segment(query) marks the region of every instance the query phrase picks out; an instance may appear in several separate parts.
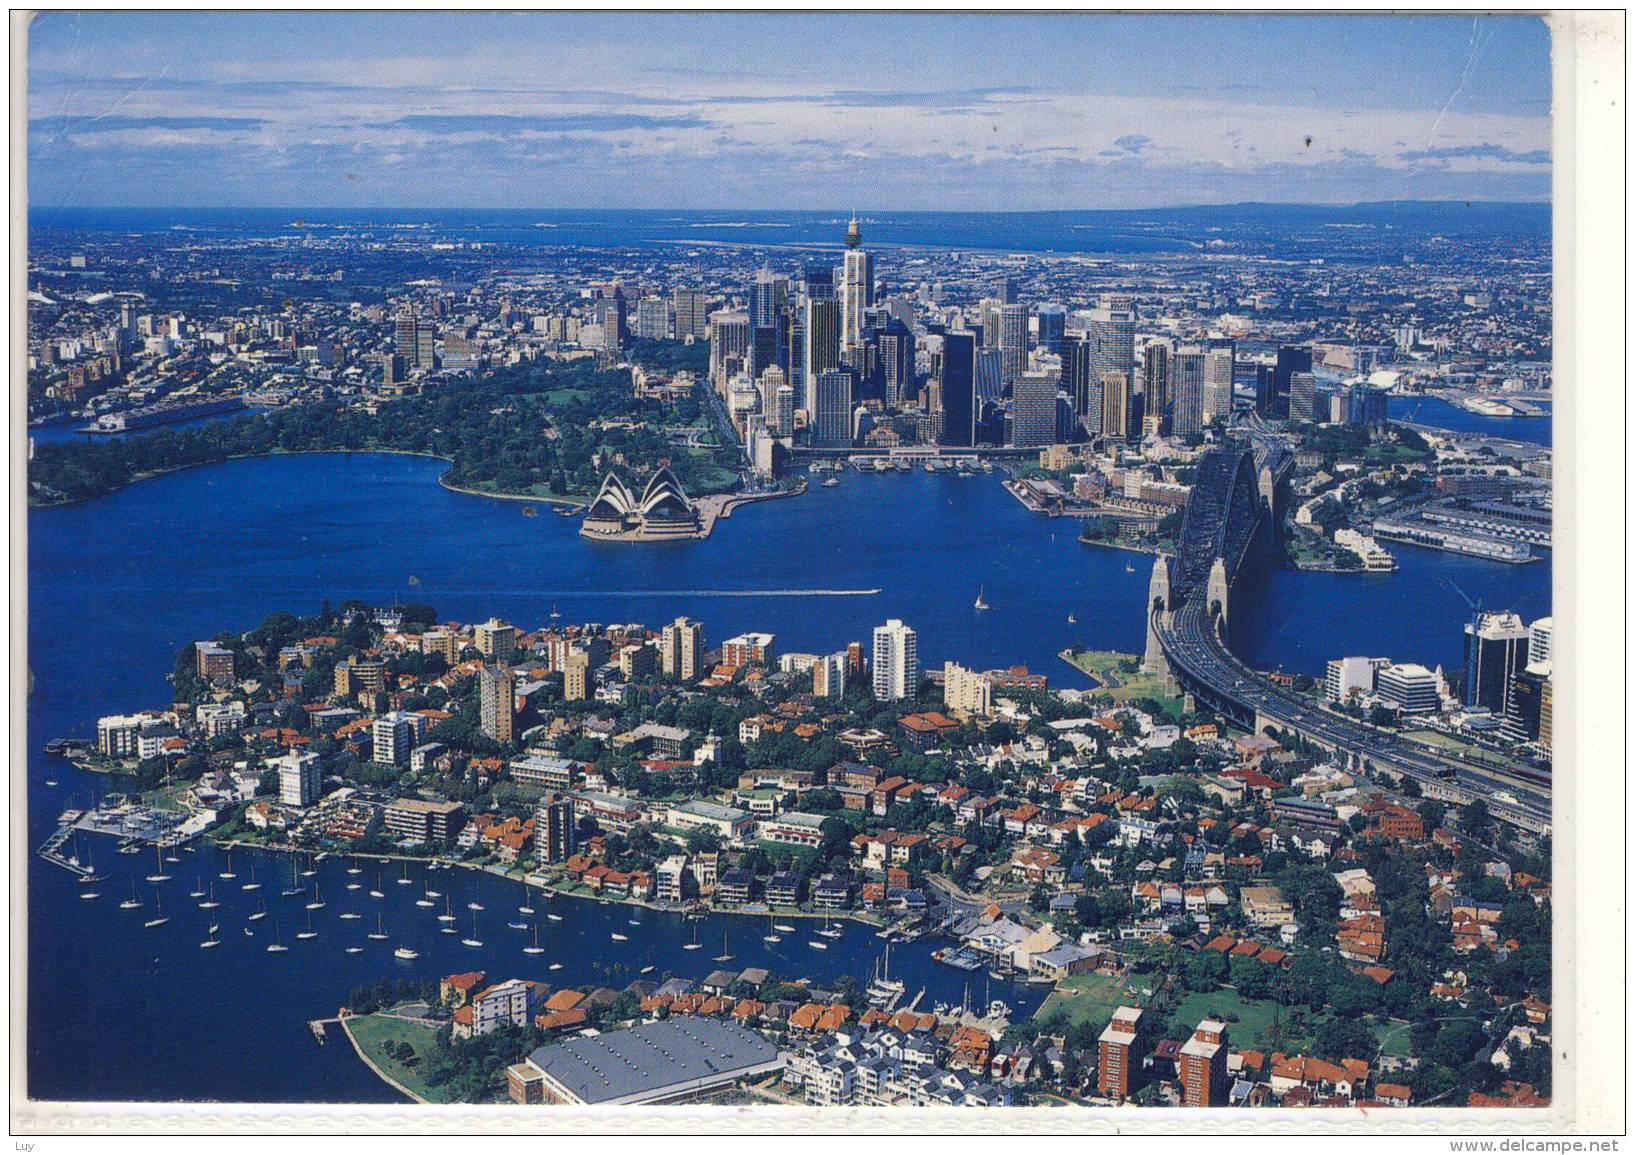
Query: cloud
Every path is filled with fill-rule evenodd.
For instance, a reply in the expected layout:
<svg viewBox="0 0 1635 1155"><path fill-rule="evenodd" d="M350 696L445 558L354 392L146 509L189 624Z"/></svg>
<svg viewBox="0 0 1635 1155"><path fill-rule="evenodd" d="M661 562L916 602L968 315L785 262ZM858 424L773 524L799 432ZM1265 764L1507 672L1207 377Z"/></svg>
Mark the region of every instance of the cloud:
<svg viewBox="0 0 1635 1155"><path fill-rule="evenodd" d="M816 97L819 102L834 107L867 108L923 108L934 109L967 108L982 104L995 103L994 97L1025 95L1033 91L1023 85L985 88L920 91L887 91L843 90Z"/></svg>
<svg viewBox="0 0 1635 1155"><path fill-rule="evenodd" d="M1137 155L1153 144L1152 138L1143 134L1126 134L1115 139L1113 143L1115 149L1131 155Z"/></svg>
<svg viewBox="0 0 1635 1155"><path fill-rule="evenodd" d="M585 113L554 116L487 114L408 115L389 122L390 127L410 128L437 134L480 132L500 133L526 131L542 132L613 131L649 130L669 128L711 128L711 122L696 116L659 117L626 113Z"/></svg>
<svg viewBox="0 0 1635 1155"><path fill-rule="evenodd" d="M1406 162L1455 160L1460 159L1494 160L1503 163L1530 164L1550 164L1551 156L1547 149L1540 149L1523 152L1517 152L1496 143L1487 142L1478 144L1442 147L1398 153L1398 159Z"/></svg>
<svg viewBox="0 0 1635 1155"><path fill-rule="evenodd" d="M229 131L258 129L268 123L262 118L218 116L158 116L140 117L109 115L60 115L35 118L29 122L30 133L80 135L138 130L208 130Z"/></svg>

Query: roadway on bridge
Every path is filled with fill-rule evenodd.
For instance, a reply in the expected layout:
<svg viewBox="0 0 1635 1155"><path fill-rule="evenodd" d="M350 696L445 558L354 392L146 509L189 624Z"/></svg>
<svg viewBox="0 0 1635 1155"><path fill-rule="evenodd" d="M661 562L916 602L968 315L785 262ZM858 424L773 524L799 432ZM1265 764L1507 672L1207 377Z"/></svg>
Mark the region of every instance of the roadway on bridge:
<svg viewBox="0 0 1635 1155"><path fill-rule="evenodd" d="M1548 828L1552 813L1550 793L1534 783L1442 753L1362 723L1332 713L1256 674L1230 652L1200 598L1187 600L1169 614L1156 614L1155 629L1166 656L1183 686L1206 691L1204 697L1236 704L1246 713L1297 731L1314 741L1360 759L1379 768L1427 782L1452 782L1474 797L1484 797L1494 815L1535 830Z"/></svg>

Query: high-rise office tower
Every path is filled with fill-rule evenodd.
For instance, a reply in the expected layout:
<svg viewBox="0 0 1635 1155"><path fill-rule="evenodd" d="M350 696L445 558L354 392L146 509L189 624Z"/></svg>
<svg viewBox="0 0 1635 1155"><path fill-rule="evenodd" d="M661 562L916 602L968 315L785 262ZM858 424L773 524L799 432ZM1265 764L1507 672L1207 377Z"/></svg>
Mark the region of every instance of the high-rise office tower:
<svg viewBox="0 0 1635 1155"><path fill-rule="evenodd" d="M897 408L912 397L914 390L916 341L913 333L900 321L894 317L888 321L878 340L879 357L884 389L884 401L888 408Z"/></svg>
<svg viewBox="0 0 1635 1155"><path fill-rule="evenodd" d="M1090 311L1087 333L1091 343L1091 372L1093 381L1102 382L1108 372L1132 373L1134 364L1135 315L1127 299L1116 297L1104 297L1099 307Z"/></svg>
<svg viewBox="0 0 1635 1155"><path fill-rule="evenodd" d="M842 448L852 444L852 411L855 394L855 374L849 369L826 369L816 375L815 399L811 425L811 445L821 448Z"/></svg>
<svg viewBox="0 0 1635 1155"><path fill-rule="evenodd" d="M1289 418L1295 420L1314 421L1319 419L1316 406L1316 376L1309 372L1296 372L1289 376L1288 409L1287 414Z"/></svg>
<svg viewBox="0 0 1635 1155"><path fill-rule="evenodd" d="M406 369L412 370L429 366L429 361L424 363L421 359L421 321L411 306L398 314L396 319L395 336L395 352L402 357Z"/></svg>
<svg viewBox="0 0 1635 1155"><path fill-rule="evenodd" d="M1075 417L1082 421L1086 414L1089 400L1090 372L1090 354L1091 348L1087 335L1079 332L1069 332L1064 334L1061 345L1061 383L1070 400Z"/></svg>
<svg viewBox="0 0 1635 1155"><path fill-rule="evenodd" d="M900 701L916 697L920 678L917 632L897 619L892 619L873 630L872 669L872 686L874 698L883 701Z"/></svg>
<svg viewBox="0 0 1635 1155"><path fill-rule="evenodd" d="M724 397L728 382L735 373L743 370L749 359L752 340L752 329L748 315L742 312L718 312L710 317L710 372L712 384Z"/></svg>
<svg viewBox="0 0 1635 1155"><path fill-rule="evenodd" d="M750 353L746 370L752 377L758 378L768 368L779 364L781 360L781 346L779 329L774 326L756 326L752 328Z"/></svg>
<svg viewBox="0 0 1635 1155"><path fill-rule="evenodd" d="M975 351L975 386L979 402L997 402L1004 396L1004 382L1003 352L996 347L981 347Z"/></svg>
<svg viewBox="0 0 1635 1155"><path fill-rule="evenodd" d="M1203 414L1204 368L1205 351L1196 346L1182 346L1176 350L1170 360L1172 393L1172 430L1178 437L1201 433L1204 425Z"/></svg>
<svg viewBox="0 0 1635 1155"><path fill-rule="evenodd" d="M513 740L515 720L515 694L511 672L508 666L502 663L486 667L479 673L480 722L482 731L488 738L507 744Z"/></svg>
<svg viewBox="0 0 1635 1155"><path fill-rule="evenodd" d="M1234 351L1231 347L1210 348L1205 356L1204 377L1203 421L1207 424L1218 418L1225 419L1230 417L1233 399Z"/></svg>
<svg viewBox="0 0 1635 1155"><path fill-rule="evenodd" d="M1066 310L1059 305L1047 304L1037 309L1037 347L1060 355L1066 331Z"/></svg>
<svg viewBox="0 0 1635 1155"><path fill-rule="evenodd" d="M674 322L676 339L683 340L687 338L702 339L709 335L709 295L705 290L678 288L673 293Z"/></svg>
<svg viewBox="0 0 1635 1155"><path fill-rule="evenodd" d="M1485 707L1495 715L1502 716L1505 711L1507 694L1511 679L1527 662L1531 637L1518 615L1510 612L1498 613L1482 613L1465 625L1465 673L1464 704L1468 707Z"/></svg>
<svg viewBox="0 0 1635 1155"><path fill-rule="evenodd" d="M1145 411L1149 418L1157 417L1160 431L1168 424L1172 400L1172 364L1173 345L1168 339L1159 338L1148 341L1143 350L1142 361L1142 388Z"/></svg>
<svg viewBox="0 0 1635 1155"><path fill-rule="evenodd" d="M670 336L670 307L663 297L651 294L642 298L638 303L636 319L636 337L645 340L664 340Z"/></svg>
<svg viewBox="0 0 1635 1155"><path fill-rule="evenodd" d="M999 304L1012 304L1016 302L1018 289L1015 278L1007 276L998 279L994 285L994 295Z"/></svg>
<svg viewBox="0 0 1635 1155"><path fill-rule="evenodd" d="M774 276L770 269L764 268L757 273L751 285L750 300L750 313L752 325L758 328L773 328L787 298L788 290L788 280Z"/></svg>
<svg viewBox="0 0 1635 1155"><path fill-rule="evenodd" d="M1102 384L1103 399L1101 431L1104 438L1114 440L1127 438L1131 430L1131 390L1129 373L1109 372L1103 375Z"/></svg>
<svg viewBox="0 0 1635 1155"><path fill-rule="evenodd" d="M874 264L872 254L863 249L859 223L855 216L851 220L845 240L846 250L842 263L841 300L841 349L843 360L855 366L860 366L865 326L865 311L874 304Z"/></svg>
<svg viewBox="0 0 1635 1155"><path fill-rule="evenodd" d="M661 668L665 676L688 682L695 681L703 669L704 635L702 624L685 617L680 617L662 629L660 646Z"/></svg>
<svg viewBox="0 0 1635 1155"><path fill-rule="evenodd" d="M794 389L781 367L775 364L769 367L761 376L758 383L767 434L775 437L790 436L794 431Z"/></svg>
<svg viewBox="0 0 1635 1155"><path fill-rule="evenodd" d="M1296 373L1311 373L1313 365L1312 347L1284 345L1279 348L1271 380L1270 415L1277 418L1288 418L1290 414L1291 377Z"/></svg>
<svg viewBox="0 0 1635 1155"><path fill-rule="evenodd" d="M941 443L952 446L970 446L975 444L975 426L977 414L975 371L976 344L974 334L967 332L945 334L940 359L938 389L942 415Z"/></svg>
<svg viewBox="0 0 1635 1155"><path fill-rule="evenodd" d="M818 378L825 371L838 368L841 363L841 323L839 302L831 297L809 297L805 307L805 360L803 376L805 395L802 405L810 417L816 413L816 393Z"/></svg>
<svg viewBox="0 0 1635 1155"><path fill-rule="evenodd" d="M1059 383L1056 374L1048 372L1029 371L1021 373L1015 380L1011 405L1012 427L1011 444L1019 449L1055 444L1057 431L1056 406Z"/></svg>
<svg viewBox="0 0 1635 1155"><path fill-rule="evenodd" d="M1013 385L1026 368L1028 341L1028 307L1023 304L1006 304L999 307L999 339L998 346L1002 355L1002 370L1004 383Z"/></svg>

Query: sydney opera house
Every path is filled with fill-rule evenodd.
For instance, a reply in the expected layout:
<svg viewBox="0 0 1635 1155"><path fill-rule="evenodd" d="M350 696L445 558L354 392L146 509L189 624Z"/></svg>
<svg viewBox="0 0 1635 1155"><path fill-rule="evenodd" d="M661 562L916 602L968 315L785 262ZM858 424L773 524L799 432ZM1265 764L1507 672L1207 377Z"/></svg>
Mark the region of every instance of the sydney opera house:
<svg viewBox="0 0 1635 1155"><path fill-rule="evenodd" d="M587 510L581 529L583 536L640 540L698 536L702 529L700 516L669 468L661 468L647 483L639 499L618 475L610 472L605 478L596 497Z"/></svg>

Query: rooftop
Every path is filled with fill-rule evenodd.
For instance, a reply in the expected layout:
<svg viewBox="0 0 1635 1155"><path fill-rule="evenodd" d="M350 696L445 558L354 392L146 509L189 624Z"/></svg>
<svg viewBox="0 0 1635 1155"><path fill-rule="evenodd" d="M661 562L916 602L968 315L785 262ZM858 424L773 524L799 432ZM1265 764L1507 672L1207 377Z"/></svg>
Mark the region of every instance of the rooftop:
<svg viewBox="0 0 1635 1155"><path fill-rule="evenodd" d="M773 1068L778 1064L778 1049L754 1032L730 1022L684 1015L587 1038L577 1038L535 1050L528 1059L577 1101L588 1104L652 1102L683 1091L692 1084L717 1081Z"/></svg>

